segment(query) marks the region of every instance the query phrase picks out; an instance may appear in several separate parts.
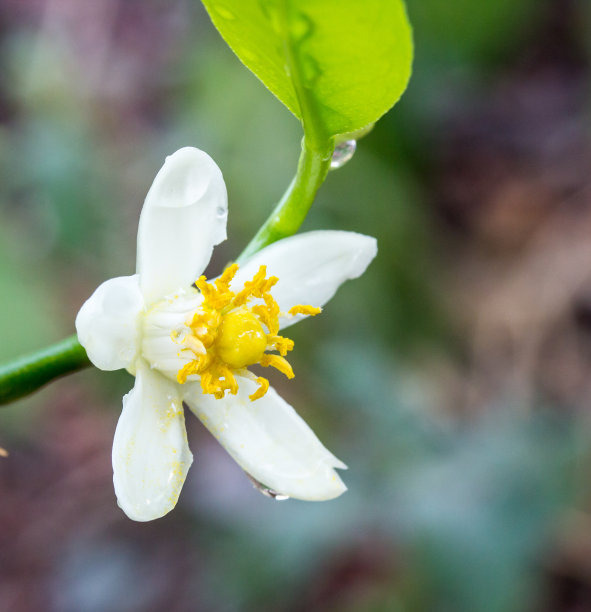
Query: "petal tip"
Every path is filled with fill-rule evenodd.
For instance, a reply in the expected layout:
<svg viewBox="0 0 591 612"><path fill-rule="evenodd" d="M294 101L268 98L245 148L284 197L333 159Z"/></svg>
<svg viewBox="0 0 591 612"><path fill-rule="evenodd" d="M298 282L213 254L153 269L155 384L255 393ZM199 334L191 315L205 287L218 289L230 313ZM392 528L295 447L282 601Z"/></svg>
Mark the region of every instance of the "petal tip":
<svg viewBox="0 0 591 612"><path fill-rule="evenodd" d="M329 501L338 498L348 490L347 487L336 471L332 470L325 476L325 481L322 485L311 489L309 495L303 496L292 496L307 501Z"/></svg>
<svg viewBox="0 0 591 612"><path fill-rule="evenodd" d="M331 466L336 469L347 470L348 470L348 466L343 462L333 455L332 456L332 461Z"/></svg>
<svg viewBox="0 0 591 612"><path fill-rule="evenodd" d="M165 157L165 161L155 178L146 198L145 206L160 208L183 208L197 203L211 191L215 193L222 201L225 194L225 186L221 171L216 163L206 152L194 147L184 147Z"/></svg>
<svg viewBox="0 0 591 612"><path fill-rule="evenodd" d="M150 303L181 287L190 286L204 269L211 256L213 247L226 239L227 205L227 191L220 168L208 154L194 147L183 147L167 157L147 194L141 214L138 231L137 269L140 276L140 285L146 301Z"/></svg>
<svg viewBox="0 0 591 612"><path fill-rule="evenodd" d="M352 232L346 232L350 237L357 241L356 250L357 251L354 256L354 264L351 270L350 279L357 278L362 275L378 253L378 246L376 237Z"/></svg>
<svg viewBox="0 0 591 612"><path fill-rule="evenodd" d="M175 507L182 489L188 470L194 458L188 446L182 404L174 384L151 370L145 362L139 360L135 386L123 399L123 409L116 428L112 451L113 481L118 505L130 519L141 522L153 520L162 517Z"/></svg>

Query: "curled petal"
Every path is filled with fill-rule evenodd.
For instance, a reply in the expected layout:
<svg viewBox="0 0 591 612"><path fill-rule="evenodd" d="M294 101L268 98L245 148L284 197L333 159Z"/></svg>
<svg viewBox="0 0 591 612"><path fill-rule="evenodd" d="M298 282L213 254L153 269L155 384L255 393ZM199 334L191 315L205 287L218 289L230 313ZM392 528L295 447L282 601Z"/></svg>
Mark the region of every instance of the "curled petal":
<svg viewBox="0 0 591 612"><path fill-rule="evenodd" d="M347 489L333 468L346 469L345 465L327 450L295 410L271 388L262 398L252 401L248 397L256 392L257 383L241 377L236 377L239 385L238 395L229 395L217 401L212 395L202 395L199 385L190 384L185 400L191 409L245 471L255 479L278 493L303 500L317 501L332 499L342 494Z"/></svg>
<svg viewBox="0 0 591 612"><path fill-rule="evenodd" d="M113 370L132 367L139 351L139 316L145 305L139 287L137 275L131 276L114 278L102 283L82 306L76 318L75 324L79 340L94 365L102 370Z"/></svg>
<svg viewBox="0 0 591 612"><path fill-rule="evenodd" d="M176 385L151 369L140 360L134 388L123 398L123 409L117 425L112 454L114 487L119 505L130 518L137 521L146 521L158 518L166 514L175 506L188 470L192 462L192 455L188 447L182 402L178 394Z"/></svg>
<svg viewBox="0 0 591 612"><path fill-rule="evenodd" d="M213 247L226 239L227 193L221 171L208 154L196 148L184 147L168 157L155 179L147 195L141 214L138 233L137 271L140 276L140 287L148 304L193 283L205 268L210 259Z"/></svg>
<svg viewBox="0 0 591 612"><path fill-rule="evenodd" d="M375 238L352 232L326 230L303 233L274 243L258 252L240 268L233 281L231 287L236 291L255 274L261 265L266 265L268 276L276 276L279 280L273 288L272 293L281 310L286 313L293 305L302 304L320 307L330 300L340 285L348 279L356 278L362 274L377 253L377 243ZM280 318L281 329L303 318L303 313L293 317Z"/></svg>

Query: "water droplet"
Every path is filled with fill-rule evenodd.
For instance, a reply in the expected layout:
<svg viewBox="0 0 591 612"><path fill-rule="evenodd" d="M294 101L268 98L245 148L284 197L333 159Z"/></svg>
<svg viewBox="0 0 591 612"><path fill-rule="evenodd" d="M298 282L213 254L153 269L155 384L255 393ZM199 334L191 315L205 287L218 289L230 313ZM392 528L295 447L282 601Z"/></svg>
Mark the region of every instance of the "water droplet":
<svg viewBox="0 0 591 612"><path fill-rule="evenodd" d="M216 208L216 214L218 218L223 218L227 216L227 209L223 207L220 206Z"/></svg>
<svg viewBox="0 0 591 612"><path fill-rule="evenodd" d="M346 140L336 145L332 158L330 166L331 169L336 169L340 168L348 162L353 156L356 150L356 140Z"/></svg>
<svg viewBox="0 0 591 612"><path fill-rule="evenodd" d="M276 501L281 501L288 500L289 496L280 493L264 485L247 473L246 475L252 483L255 489L265 496L275 500Z"/></svg>
<svg viewBox="0 0 591 612"><path fill-rule="evenodd" d="M173 333L174 333L173 341L177 343L183 343L186 338L189 334L189 330L185 327L181 327L183 328L175 329Z"/></svg>
<svg viewBox="0 0 591 612"><path fill-rule="evenodd" d="M219 6L215 6L214 11L222 18L228 20L234 20L235 16L231 11L224 7Z"/></svg>

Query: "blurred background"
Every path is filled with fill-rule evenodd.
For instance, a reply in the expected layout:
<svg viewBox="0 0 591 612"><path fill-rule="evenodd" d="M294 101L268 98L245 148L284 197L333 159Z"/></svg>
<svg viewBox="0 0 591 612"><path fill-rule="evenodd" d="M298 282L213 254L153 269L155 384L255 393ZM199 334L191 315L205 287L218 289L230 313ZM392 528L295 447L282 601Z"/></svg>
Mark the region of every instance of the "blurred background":
<svg viewBox="0 0 591 612"><path fill-rule="evenodd" d="M417 48L414 75L403 99L360 144L352 161L329 176L303 229L330 228L360 231L378 237L380 254L362 278L345 286L320 317L293 329L295 382L272 380L332 451L350 466L344 477L350 491L332 503L275 502L260 495L226 453L190 414L186 420L195 460L176 510L154 523L133 523L116 506L111 477L111 444L123 394L134 384L129 374L89 370L60 381L0 412L0 443L11 455L0 459L0 610L63 612L219 612L591 611L591 156L589 88L591 2L579 0L407 0ZM137 222L144 195L167 153L191 144L209 152L224 172L230 199L229 240L217 248L209 273L216 273L245 246L292 179L302 135L298 123L230 53L197 0L1 0L0 15L0 359L42 347L71 333L76 310L102 280L134 271Z"/></svg>

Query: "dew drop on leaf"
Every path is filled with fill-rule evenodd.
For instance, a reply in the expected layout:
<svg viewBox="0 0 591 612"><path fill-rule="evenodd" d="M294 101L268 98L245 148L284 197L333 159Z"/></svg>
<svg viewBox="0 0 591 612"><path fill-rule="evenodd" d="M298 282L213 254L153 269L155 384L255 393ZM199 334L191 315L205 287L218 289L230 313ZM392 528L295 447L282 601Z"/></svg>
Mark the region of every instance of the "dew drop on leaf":
<svg viewBox="0 0 591 612"><path fill-rule="evenodd" d="M346 140L336 145L332 158L330 166L331 169L336 169L340 168L348 162L353 156L356 150L357 145L356 140Z"/></svg>

